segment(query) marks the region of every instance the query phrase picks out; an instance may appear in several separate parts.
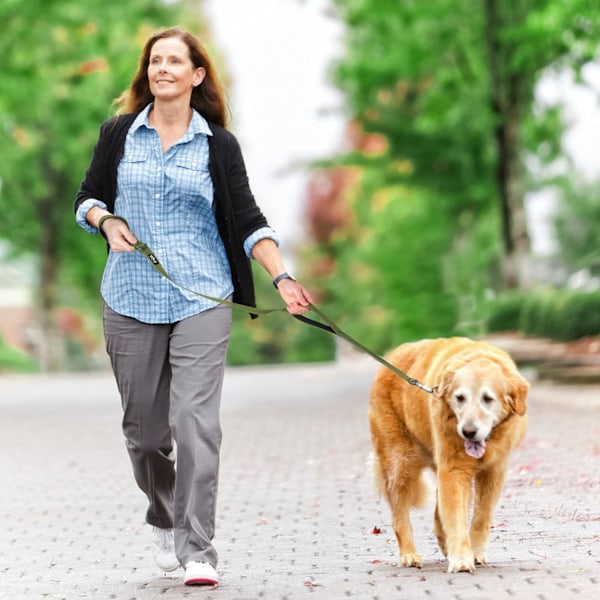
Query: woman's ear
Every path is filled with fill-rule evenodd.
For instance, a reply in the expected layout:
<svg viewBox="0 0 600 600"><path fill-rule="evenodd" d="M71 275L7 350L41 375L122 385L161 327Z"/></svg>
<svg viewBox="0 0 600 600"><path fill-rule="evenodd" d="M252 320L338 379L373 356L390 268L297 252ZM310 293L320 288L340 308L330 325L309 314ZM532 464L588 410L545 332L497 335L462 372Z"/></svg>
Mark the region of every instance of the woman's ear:
<svg viewBox="0 0 600 600"><path fill-rule="evenodd" d="M193 86L196 87L202 83L206 76L206 69L203 67L198 67L195 71L193 83Z"/></svg>

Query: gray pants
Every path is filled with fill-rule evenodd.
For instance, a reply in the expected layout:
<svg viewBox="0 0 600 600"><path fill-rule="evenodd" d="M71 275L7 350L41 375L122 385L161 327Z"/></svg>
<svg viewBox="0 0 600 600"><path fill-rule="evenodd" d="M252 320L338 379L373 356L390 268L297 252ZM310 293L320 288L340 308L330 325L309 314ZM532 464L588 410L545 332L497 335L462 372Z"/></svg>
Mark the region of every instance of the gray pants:
<svg viewBox="0 0 600 600"><path fill-rule="evenodd" d="M120 394L124 413L122 426L136 482L150 501L145 520L151 525L174 529L176 554L182 565L193 560L217 565L217 554L213 546L221 432L219 412L227 345L231 329L231 308L220 306L173 324L147 324L119 314L104 305L104 330L107 350ZM173 451L173 440L175 441L176 457Z"/></svg>

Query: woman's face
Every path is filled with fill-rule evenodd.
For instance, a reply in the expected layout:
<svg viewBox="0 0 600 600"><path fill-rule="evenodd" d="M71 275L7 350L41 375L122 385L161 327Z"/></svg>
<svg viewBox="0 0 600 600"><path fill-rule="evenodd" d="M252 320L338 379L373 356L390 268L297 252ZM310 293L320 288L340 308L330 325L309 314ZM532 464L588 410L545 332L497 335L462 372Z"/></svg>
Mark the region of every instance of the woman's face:
<svg viewBox="0 0 600 600"><path fill-rule="evenodd" d="M191 61L187 45L177 37L158 40L152 47L150 54L147 75L151 93L157 101L169 101L187 97L188 103L194 88L202 82L206 74L205 69L201 67L196 68Z"/></svg>

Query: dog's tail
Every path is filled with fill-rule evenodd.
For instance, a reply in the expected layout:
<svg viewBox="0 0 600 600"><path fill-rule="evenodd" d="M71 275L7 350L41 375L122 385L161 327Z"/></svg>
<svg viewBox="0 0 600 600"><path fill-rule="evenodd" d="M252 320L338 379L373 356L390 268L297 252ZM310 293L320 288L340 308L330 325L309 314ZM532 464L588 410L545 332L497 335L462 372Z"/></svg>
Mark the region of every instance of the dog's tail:
<svg viewBox="0 0 600 600"><path fill-rule="evenodd" d="M419 479L408 482L402 480L398 477L398 473L389 473L387 477L384 474L377 454L371 450L367 462L368 468L372 475L378 493L385 498L391 503L395 503L395 498L397 495L399 486L405 486L411 507L419 509L425 507L433 495L434 488L431 480L427 477L425 472L421 473Z"/></svg>

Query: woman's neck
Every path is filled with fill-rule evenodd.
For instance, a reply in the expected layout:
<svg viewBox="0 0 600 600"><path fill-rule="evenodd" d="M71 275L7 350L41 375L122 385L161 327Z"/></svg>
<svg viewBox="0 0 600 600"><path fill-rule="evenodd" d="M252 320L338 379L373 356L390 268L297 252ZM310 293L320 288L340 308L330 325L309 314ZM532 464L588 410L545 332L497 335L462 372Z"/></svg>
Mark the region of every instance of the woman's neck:
<svg viewBox="0 0 600 600"><path fill-rule="evenodd" d="M150 124L157 128L165 127L170 128L188 127L192 117L192 110L189 104L156 102L156 100L149 115L149 120Z"/></svg>
<svg viewBox="0 0 600 600"><path fill-rule="evenodd" d="M148 116L148 121L151 126L156 129L160 138L163 154L187 131L192 117L192 110L189 104L184 105L180 103L155 103Z"/></svg>

